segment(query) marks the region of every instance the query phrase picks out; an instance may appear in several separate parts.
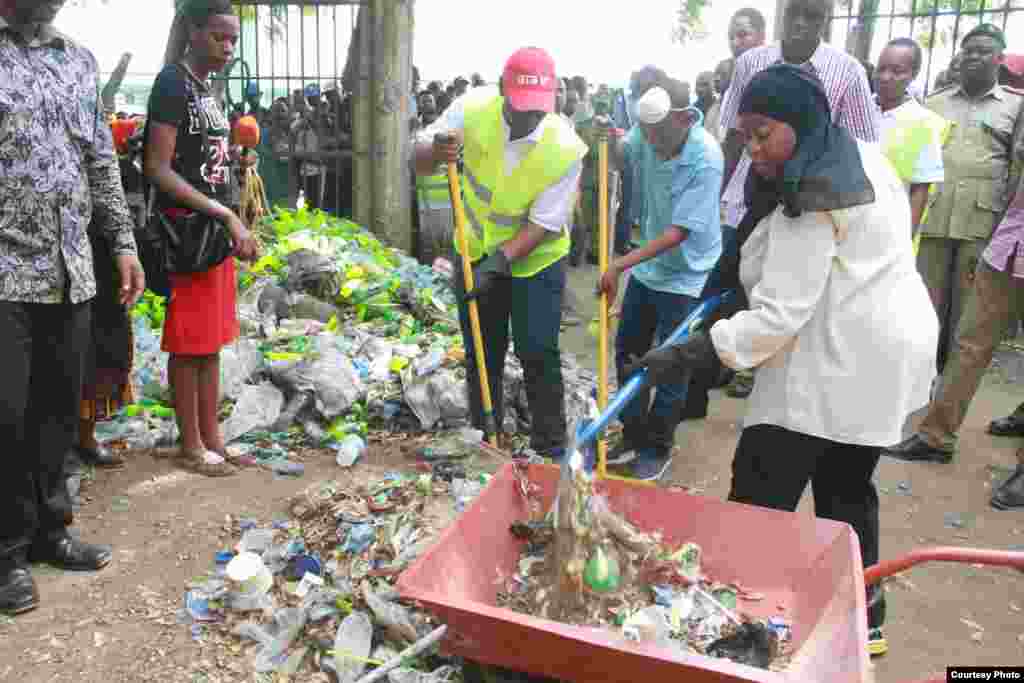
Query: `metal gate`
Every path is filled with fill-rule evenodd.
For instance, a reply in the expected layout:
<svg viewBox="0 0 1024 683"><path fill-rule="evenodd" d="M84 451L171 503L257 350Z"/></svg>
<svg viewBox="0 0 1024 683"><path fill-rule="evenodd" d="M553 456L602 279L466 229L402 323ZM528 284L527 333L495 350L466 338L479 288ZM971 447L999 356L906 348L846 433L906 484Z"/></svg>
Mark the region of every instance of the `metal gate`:
<svg viewBox="0 0 1024 683"><path fill-rule="evenodd" d="M352 150L353 128L351 83L346 89L345 69L354 53L353 33L361 0L236 0L242 30L235 61L226 72L226 94L230 109L259 110L263 135L260 166L272 203L286 203L293 207L301 191L308 205L343 215L352 216L353 155ZM288 119L278 111L287 106Z"/></svg>
<svg viewBox="0 0 1024 683"><path fill-rule="evenodd" d="M921 84L928 90L933 89L936 75L947 68L963 37L979 23L991 23L1004 29L1009 42L1008 51L1014 52L1014 41L1021 41L1024 34L1024 0L836 0L832 19L830 42L836 45L845 45L849 52L874 64L888 41L900 37L913 37L924 50ZM1024 49L1024 43L1017 42L1016 47Z"/></svg>

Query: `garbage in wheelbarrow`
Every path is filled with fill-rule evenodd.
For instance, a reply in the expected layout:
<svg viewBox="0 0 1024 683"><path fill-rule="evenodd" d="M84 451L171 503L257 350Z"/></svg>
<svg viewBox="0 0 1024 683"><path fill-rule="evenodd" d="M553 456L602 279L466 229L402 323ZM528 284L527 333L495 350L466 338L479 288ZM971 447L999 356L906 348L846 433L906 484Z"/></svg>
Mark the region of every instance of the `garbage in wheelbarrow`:
<svg viewBox="0 0 1024 683"><path fill-rule="evenodd" d="M660 531L667 543L694 542L703 548L702 565L722 583L740 583L759 600L738 603L737 610L759 620L784 613L790 621L793 655L788 671L780 673L628 639L615 630L573 626L496 607L498 592L516 570L524 541L503 530L529 515L513 465L506 465L473 504L398 582L403 597L419 602L450 626L444 647L448 652L482 663L566 681L634 682L640 680L679 680L688 675L711 681L814 681L859 682L869 680L864 578L856 535L849 526L826 520L740 505L666 489L638 487L614 479L597 483L612 508L644 531ZM530 484L538 486L542 509L548 509L555 495L558 468L531 464L525 472Z"/></svg>
<svg viewBox="0 0 1024 683"><path fill-rule="evenodd" d="M760 620L782 611L789 619L793 655L786 671L776 672L625 639L619 631L571 626L496 607L498 590L515 571L525 540L505 531L515 522L529 515L514 464L508 464L499 472L473 504L402 577L397 585L404 598L417 601L449 625L444 651L483 664L571 682L633 683L644 680L658 681L861 682L873 681L868 659L865 586L924 562L942 561L1024 568L1024 553L951 547L919 549L903 557L862 570L857 537L848 525L798 514L757 508L689 494L679 490L636 487L617 480L604 480L598 485L616 511L646 531L660 530L669 542L692 541L703 547L702 565L722 581L740 583L760 600L746 603L741 595L738 611ZM539 490L543 507L554 500L559 471L553 466L529 465L525 476Z"/></svg>

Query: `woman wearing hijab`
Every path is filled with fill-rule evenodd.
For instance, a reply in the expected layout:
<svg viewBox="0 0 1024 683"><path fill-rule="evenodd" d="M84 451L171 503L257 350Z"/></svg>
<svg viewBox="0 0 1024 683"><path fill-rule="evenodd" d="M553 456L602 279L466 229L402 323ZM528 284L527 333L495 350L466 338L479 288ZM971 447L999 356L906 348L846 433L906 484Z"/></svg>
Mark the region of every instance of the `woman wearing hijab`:
<svg viewBox="0 0 1024 683"><path fill-rule="evenodd" d="M660 383L687 370L706 367L717 358L735 370L759 368L734 461L730 501L794 511L808 483L812 483L817 516L849 523L858 534L864 566L878 562L879 532L878 495L871 480L883 447L898 441L905 416L927 403L938 333L937 319L917 270L911 244L910 210L904 186L876 146L860 143L833 123L824 89L816 77L796 66L776 65L757 75L743 93L738 113L753 163L745 193L750 210L738 230L741 258L729 270L747 295L736 312L680 345L650 352L635 365L649 368L651 382ZM872 591L869 597L870 652L881 655L887 648L881 629L885 602Z"/></svg>

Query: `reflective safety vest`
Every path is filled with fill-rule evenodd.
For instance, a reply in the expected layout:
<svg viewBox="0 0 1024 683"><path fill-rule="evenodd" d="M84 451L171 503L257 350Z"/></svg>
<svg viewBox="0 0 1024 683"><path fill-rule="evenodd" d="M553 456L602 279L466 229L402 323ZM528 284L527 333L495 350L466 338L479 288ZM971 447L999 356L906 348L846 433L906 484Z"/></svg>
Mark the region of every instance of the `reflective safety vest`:
<svg viewBox="0 0 1024 683"><path fill-rule="evenodd" d="M505 173L505 154L506 136L503 118L503 98L488 92L486 97L472 98L466 103L464 127L464 176L463 188L469 255L473 262L493 253L500 245L513 238L527 222L531 206L538 196L562 178L574 164L585 156L588 147L559 116L549 114L542 123L544 130L539 141L510 174ZM529 277L566 256L570 249L569 225L565 225L557 239L548 238L526 257L512 264L512 274L517 277Z"/></svg>
<svg viewBox="0 0 1024 683"><path fill-rule="evenodd" d="M432 176L416 176L416 182L417 198L420 209L429 209L452 208L447 171L442 164L442 172Z"/></svg>

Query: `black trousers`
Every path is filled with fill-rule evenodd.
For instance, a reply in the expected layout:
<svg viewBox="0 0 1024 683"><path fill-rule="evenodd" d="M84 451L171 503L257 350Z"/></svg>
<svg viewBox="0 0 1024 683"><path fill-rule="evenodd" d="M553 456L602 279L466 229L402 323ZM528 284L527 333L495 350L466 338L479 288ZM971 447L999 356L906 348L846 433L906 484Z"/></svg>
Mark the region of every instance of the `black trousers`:
<svg viewBox="0 0 1024 683"><path fill-rule="evenodd" d="M65 483L63 469L65 456L77 439L83 369L90 340L91 304L29 304L0 301L0 371L4 380L0 390L0 441L5 447L4 472L0 479L0 563L21 562L32 543L58 538L72 522L72 510Z"/></svg>
<svg viewBox="0 0 1024 683"><path fill-rule="evenodd" d="M812 485L816 516L849 524L857 534L864 567L877 564L879 557L879 500L872 478L881 454L881 448L838 443L771 425L756 425L743 430L732 465L733 473L729 501L794 512L808 483ZM880 590L870 589L868 593L868 622L870 628L881 627L885 617L885 602Z"/></svg>
<svg viewBox="0 0 1024 683"><path fill-rule="evenodd" d="M566 274L565 258L530 277L511 277L500 282L487 295L477 299L484 353L497 429L501 431L504 415L503 375L510 338L510 326L516 354L522 365L532 427L530 447L542 456L567 445L567 431L559 339ZM463 302L464 284L461 261L457 258L454 265L454 286L459 302L459 315L466 356L467 378L472 420L475 428L484 429L484 424L478 372L467 306Z"/></svg>

